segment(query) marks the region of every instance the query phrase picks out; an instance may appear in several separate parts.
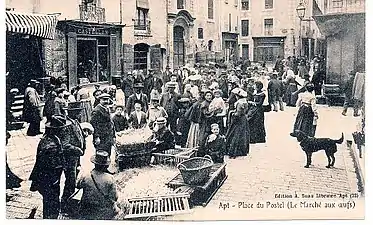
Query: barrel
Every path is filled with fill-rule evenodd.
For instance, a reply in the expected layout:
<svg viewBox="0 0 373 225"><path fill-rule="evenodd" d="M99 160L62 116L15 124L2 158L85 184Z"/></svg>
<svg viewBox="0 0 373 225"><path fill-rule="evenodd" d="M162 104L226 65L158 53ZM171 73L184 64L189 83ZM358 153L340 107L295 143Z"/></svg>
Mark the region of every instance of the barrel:
<svg viewBox="0 0 373 225"><path fill-rule="evenodd" d="M206 62L206 52L204 51L202 52L197 52L196 55L196 62L201 64L205 64Z"/></svg>
<svg viewBox="0 0 373 225"><path fill-rule="evenodd" d="M206 53L206 57L207 63L211 62L215 62L215 52L211 51L209 51Z"/></svg>

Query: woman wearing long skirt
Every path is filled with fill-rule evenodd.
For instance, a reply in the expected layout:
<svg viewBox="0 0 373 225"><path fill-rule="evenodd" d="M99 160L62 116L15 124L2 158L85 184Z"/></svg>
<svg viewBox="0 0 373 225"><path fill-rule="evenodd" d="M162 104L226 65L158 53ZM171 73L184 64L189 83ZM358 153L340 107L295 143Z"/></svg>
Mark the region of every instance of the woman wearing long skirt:
<svg viewBox="0 0 373 225"><path fill-rule="evenodd" d="M316 98L314 94L313 95L314 88L313 84L310 83L306 85L306 92L302 93L299 94L299 98L297 102L297 106L299 107L298 113L295 121L293 131L290 135L294 137L296 136L295 134L298 130L303 132L308 135L308 136L313 137L315 136L316 126L316 122L318 118L318 115L316 107Z"/></svg>
<svg viewBox="0 0 373 225"><path fill-rule="evenodd" d="M204 100L201 105L201 121L200 125L199 142L199 146L202 146L205 141L206 137L209 135L210 131L210 127L214 122L215 117L214 116L214 111L210 111L209 108L209 106L213 98L213 94L211 90L207 89L204 92Z"/></svg>
<svg viewBox="0 0 373 225"><path fill-rule="evenodd" d="M291 69L287 68L287 69L284 75L285 75L285 78L287 86L286 91L284 97L284 102L285 102L287 106L295 107L296 105L297 100L298 96L293 94L295 92L298 90L298 86L301 86L297 81L293 71Z"/></svg>
<svg viewBox="0 0 373 225"><path fill-rule="evenodd" d="M256 92L253 97L253 101L248 102L249 106L249 109L247 115L249 125L250 129L250 143L254 144L255 143L265 143L266 141L266 134L264 122L264 113L263 104L265 97L266 97L264 92L263 91L263 85L260 81L256 81L255 84Z"/></svg>
<svg viewBox="0 0 373 225"><path fill-rule="evenodd" d="M203 97L199 97L201 98L193 104L186 113L185 117L191 122L189 130L186 144L186 148L193 148L197 147L199 143L198 143L201 119L201 112L200 107L203 101Z"/></svg>
<svg viewBox="0 0 373 225"><path fill-rule="evenodd" d="M235 104L235 108L236 108L235 112L231 114L231 118L228 127L226 138L226 144L227 152L230 157L234 158L238 156L246 156L249 152L250 136L249 125L247 119L246 114L248 110L248 104L246 99L247 95L246 91L240 90L236 95L237 101Z"/></svg>
<svg viewBox="0 0 373 225"><path fill-rule="evenodd" d="M79 122L89 122L91 118L92 110L92 104L91 102L89 93L87 88L83 87L81 87L77 93L77 98L76 100L81 102L82 104L82 108L83 108L81 116L81 121Z"/></svg>

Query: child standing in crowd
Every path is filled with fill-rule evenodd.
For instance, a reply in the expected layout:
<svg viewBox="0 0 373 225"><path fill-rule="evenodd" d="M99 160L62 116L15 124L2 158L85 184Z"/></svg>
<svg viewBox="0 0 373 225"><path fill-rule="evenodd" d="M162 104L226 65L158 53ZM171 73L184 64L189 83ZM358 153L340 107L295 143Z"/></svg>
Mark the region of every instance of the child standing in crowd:
<svg viewBox="0 0 373 225"><path fill-rule="evenodd" d="M160 117L168 118L168 115L166 111L159 103L159 97L157 96L153 96L151 100L150 108L148 110L146 114L146 117L148 121L149 128L152 129L153 129L155 121Z"/></svg>
<svg viewBox="0 0 373 225"><path fill-rule="evenodd" d="M134 104L135 111L130 114L129 116L128 123L129 123L131 128L136 129L141 129L146 127L147 123L146 117L146 113L140 110L142 109L140 101Z"/></svg>
<svg viewBox="0 0 373 225"><path fill-rule="evenodd" d="M112 120L114 124L114 128L116 132L120 132L125 130L128 129L128 125L126 117L123 114L124 108L125 107L121 105L117 105L116 107L115 105L115 112L113 116L112 115Z"/></svg>
<svg viewBox="0 0 373 225"><path fill-rule="evenodd" d="M220 134L219 124L212 124L211 127L211 134L207 137L202 149L203 149L202 153L209 155L210 155L214 163L223 163L224 161L224 156L226 152L226 144L225 137L221 135Z"/></svg>

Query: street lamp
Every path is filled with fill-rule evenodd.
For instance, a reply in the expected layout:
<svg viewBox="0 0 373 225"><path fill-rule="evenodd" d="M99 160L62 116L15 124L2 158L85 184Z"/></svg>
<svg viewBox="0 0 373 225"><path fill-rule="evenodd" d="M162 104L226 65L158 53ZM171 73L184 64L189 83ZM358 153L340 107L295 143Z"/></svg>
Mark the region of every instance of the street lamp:
<svg viewBox="0 0 373 225"><path fill-rule="evenodd" d="M301 29L301 23L304 17L305 17L305 13L306 9L302 1L300 1L299 4L296 9L297 14L300 20L299 25L299 57L301 57L302 47Z"/></svg>

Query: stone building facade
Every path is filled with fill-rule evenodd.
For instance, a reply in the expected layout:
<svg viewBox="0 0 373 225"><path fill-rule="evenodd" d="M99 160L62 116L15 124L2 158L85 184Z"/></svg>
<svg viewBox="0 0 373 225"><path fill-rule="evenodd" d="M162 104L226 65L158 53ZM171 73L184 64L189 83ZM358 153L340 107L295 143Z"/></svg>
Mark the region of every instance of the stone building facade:
<svg viewBox="0 0 373 225"><path fill-rule="evenodd" d="M312 56L317 52L313 46L309 51L308 44L310 39L316 40L319 35L315 22L310 18L312 4L306 3L306 15L301 24L297 14L296 9L300 1L298 0L261 0L257 1L251 0L239 0L240 17L239 32L240 55L244 58L248 58L254 61L272 63L276 60L277 56L285 57L292 56L298 56L300 47L302 56ZM300 35L302 38L302 47L301 47Z"/></svg>

